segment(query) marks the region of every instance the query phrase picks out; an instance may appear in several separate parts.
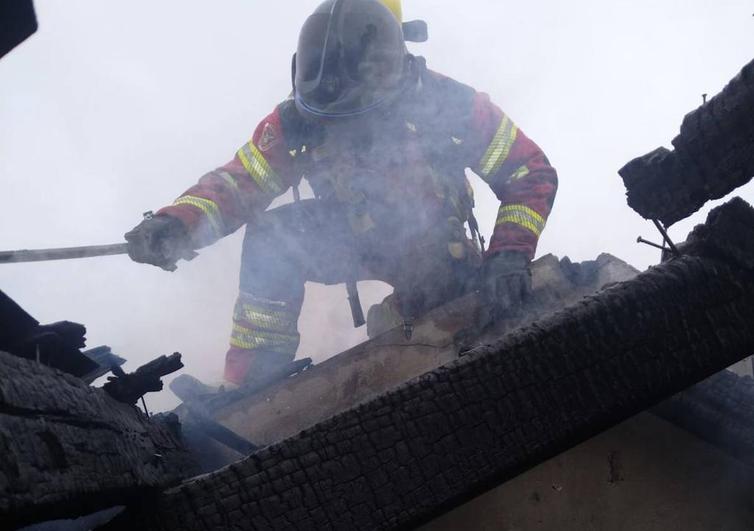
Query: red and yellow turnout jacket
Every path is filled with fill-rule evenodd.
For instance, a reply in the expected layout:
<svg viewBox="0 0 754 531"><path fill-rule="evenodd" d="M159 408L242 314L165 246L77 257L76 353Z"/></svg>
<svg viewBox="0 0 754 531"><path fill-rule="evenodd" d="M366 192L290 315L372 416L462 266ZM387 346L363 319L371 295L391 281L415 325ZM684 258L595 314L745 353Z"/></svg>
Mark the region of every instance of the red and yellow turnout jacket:
<svg viewBox="0 0 754 531"><path fill-rule="evenodd" d="M557 175L544 154L486 94L424 68L399 102L377 116L359 118L360 122L342 123L315 122L303 119L290 99L277 106L257 127L250 141L241 147L230 162L205 175L171 205L159 211L183 220L197 249L231 233L268 207L273 200L306 177L318 197L333 197L344 203L367 203L362 219L351 220L355 231L379 230L382 224L394 226L397 218L413 237L437 224L446 224L450 211L462 222L469 219L474 199L465 172L469 168L490 185L501 204L487 254L508 250L522 252L533 258L557 191Z"/></svg>

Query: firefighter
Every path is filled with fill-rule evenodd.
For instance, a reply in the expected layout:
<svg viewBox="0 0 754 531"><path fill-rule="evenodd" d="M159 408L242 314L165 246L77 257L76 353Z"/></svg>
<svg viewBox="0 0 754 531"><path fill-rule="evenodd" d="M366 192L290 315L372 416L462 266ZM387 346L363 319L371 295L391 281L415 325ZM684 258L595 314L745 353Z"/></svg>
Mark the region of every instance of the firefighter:
<svg viewBox="0 0 754 531"><path fill-rule="evenodd" d="M530 289L529 265L553 204L557 186L557 174L541 150L484 94L427 68L424 59L408 53L400 19L400 2L384 0L327 0L305 21L293 60L293 93L259 124L249 142L241 147L230 162L205 175L174 202L126 234L131 259L173 270L178 259L245 226L239 294L233 316L233 330L225 367L225 379L236 384L260 377L293 360L300 340L297 326L306 280L329 284L375 279L392 284L395 293L369 313L372 319L391 313L406 322L470 290L479 289L497 314L515 309ZM488 183L501 202L494 232L486 250L472 214L473 194L465 173L468 167ZM305 177L316 197L291 203L266 211L272 200L299 184ZM466 222L473 237L467 237Z"/></svg>

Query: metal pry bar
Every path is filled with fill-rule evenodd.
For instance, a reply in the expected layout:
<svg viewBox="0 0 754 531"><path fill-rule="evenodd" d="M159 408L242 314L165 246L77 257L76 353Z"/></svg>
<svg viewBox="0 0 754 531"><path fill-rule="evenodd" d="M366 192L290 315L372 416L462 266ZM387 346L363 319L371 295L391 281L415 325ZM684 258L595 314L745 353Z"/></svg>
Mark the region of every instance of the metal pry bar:
<svg viewBox="0 0 754 531"><path fill-rule="evenodd" d="M0 264L48 261L86 258L93 257L128 254L128 243L117 243L119 244L100 245L77 247L44 249L5 251L0 252Z"/></svg>

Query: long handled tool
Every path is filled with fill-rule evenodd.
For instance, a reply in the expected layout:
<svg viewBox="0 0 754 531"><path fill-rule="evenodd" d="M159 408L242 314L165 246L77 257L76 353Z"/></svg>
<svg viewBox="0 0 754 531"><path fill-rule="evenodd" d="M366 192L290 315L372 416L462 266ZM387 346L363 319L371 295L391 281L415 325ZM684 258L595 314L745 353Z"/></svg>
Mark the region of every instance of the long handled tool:
<svg viewBox="0 0 754 531"><path fill-rule="evenodd" d="M104 256L127 254L128 243L117 243L119 244L85 246L79 247L26 250L4 251L0 251L0 264L32 262L74 259Z"/></svg>

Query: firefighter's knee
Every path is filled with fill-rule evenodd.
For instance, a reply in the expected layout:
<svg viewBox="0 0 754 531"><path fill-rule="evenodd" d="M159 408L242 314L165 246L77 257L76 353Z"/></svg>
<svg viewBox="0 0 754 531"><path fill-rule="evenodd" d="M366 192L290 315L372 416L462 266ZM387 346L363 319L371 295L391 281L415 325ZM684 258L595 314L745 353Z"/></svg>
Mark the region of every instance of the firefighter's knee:
<svg viewBox="0 0 754 531"><path fill-rule="evenodd" d="M305 279L304 273L306 267L296 253L289 252L288 246L282 243L280 238L270 238L269 234L257 232L249 228L245 237L241 261L240 284L241 291L253 294L268 299L289 301L303 299Z"/></svg>

